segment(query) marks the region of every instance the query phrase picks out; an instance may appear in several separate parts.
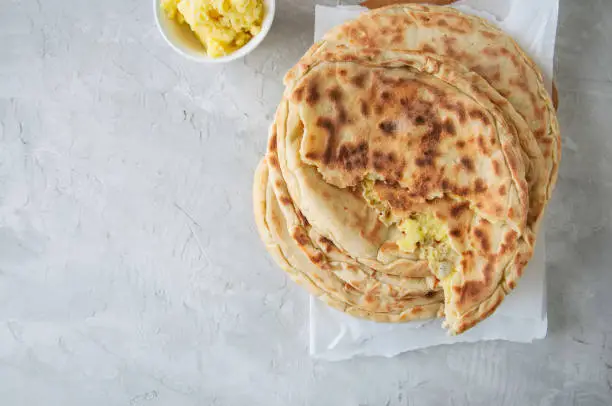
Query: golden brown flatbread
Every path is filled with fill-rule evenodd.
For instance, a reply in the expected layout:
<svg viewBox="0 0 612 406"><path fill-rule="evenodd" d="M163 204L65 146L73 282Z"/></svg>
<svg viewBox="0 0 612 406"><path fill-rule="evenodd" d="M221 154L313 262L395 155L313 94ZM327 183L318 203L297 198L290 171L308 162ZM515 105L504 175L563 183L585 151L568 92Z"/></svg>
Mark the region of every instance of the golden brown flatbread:
<svg viewBox="0 0 612 406"><path fill-rule="evenodd" d="M561 152L559 127L552 101L544 86L540 70L512 38L480 17L468 15L450 7L429 5L405 4L379 8L362 14L356 19L334 28L324 36L323 40L329 43L346 45L352 48L368 48L421 51L453 59L481 76L510 103L525 120L541 149L545 162L541 169L543 173L540 180L529 179L531 185L529 222L535 231L539 225L546 203L550 197L556 181Z"/></svg>
<svg viewBox="0 0 612 406"><path fill-rule="evenodd" d="M376 321L396 322L445 315L445 324L453 334L463 332L493 312L520 277L533 252L538 225L555 180L559 156L558 125L538 71L511 39L478 19L445 8L404 6L373 11L332 31L310 49L285 78L286 89L271 128L267 154L255 175L254 196L256 222L267 248L292 278L329 304L352 315ZM455 50L442 36L452 30L459 45ZM524 75L521 84L497 68ZM476 63L473 48L494 56L491 62L479 55ZM462 47L478 38L489 45L473 44L468 53ZM494 58L501 55L508 57L500 62Z"/></svg>

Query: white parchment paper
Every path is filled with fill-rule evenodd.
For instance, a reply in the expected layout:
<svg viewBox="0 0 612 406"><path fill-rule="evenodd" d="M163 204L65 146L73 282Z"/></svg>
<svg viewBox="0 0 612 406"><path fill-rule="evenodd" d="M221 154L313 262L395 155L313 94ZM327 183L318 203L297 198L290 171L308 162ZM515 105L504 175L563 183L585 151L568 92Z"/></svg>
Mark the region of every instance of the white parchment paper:
<svg viewBox="0 0 612 406"><path fill-rule="evenodd" d="M545 337L547 329L545 282L545 249L544 232L540 232L534 255L517 287L493 315L469 331L457 337L451 337L442 329L440 320L399 324L374 323L349 316L326 305L315 298L310 298L310 352L313 357L331 360L347 359L356 356L393 356L403 352L443 344L499 339L520 342L528 342ZM483 17L511 34L543 71L548 92L552 87L554 50L558 15L558 0L464 0L453 5L463 11ZM366 9L356 6L345 6L335 7L317 6L315 12L315 41L331 28L357 16Z"/></svg>

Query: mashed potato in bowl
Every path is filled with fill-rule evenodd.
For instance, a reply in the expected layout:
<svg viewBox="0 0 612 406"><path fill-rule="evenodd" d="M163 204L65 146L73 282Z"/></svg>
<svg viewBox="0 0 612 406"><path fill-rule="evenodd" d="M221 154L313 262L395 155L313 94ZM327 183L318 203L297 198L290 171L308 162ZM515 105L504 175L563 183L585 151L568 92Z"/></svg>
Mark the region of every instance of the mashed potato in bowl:
<svg viewBox="0 0 612 406"><path fill-rule="evenodd" d="M260 32L264 15L264 9L263 0L161 0L161 7L169 18L188 25L205 48L208 56L215 58L227 55L242 47L254 36Z"/></svg>

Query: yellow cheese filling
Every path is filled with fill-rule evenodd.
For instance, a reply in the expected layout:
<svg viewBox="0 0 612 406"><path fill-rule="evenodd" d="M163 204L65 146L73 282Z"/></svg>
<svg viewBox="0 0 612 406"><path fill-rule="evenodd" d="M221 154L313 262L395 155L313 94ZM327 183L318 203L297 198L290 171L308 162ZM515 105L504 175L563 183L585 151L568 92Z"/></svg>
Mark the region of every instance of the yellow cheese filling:
<svg viewBox="0 0 612 406"><path fill-rule="evenodd" d="M208 55L212 57L218 57L226 55L242 47L255 35L260 32L264 13L263 0L162 0L161 5L168 18L174 19L180 23L186 23L204 46Z"/></svg>

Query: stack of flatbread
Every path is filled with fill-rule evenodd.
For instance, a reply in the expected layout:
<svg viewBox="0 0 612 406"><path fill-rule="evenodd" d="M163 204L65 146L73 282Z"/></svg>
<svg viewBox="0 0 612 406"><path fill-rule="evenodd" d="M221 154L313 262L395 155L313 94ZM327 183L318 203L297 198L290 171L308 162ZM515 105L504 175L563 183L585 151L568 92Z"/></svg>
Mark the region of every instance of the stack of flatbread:
<svg viewBox="0 0 612 406"><path fill-rule="evenodd" d="M332 30L316 43L285 76L286 89L270 131L267 153L256 171L254 186L255 217L263 242L276 261L293 279L329 305L356 317L383 322L399 322L443 316L451 334L459 334L492 314L517 283L533 253L540 222L555 183L560 156L558 119L538 68L510 37L480 18L447 7L404 5L373 10Z"/></svg>

